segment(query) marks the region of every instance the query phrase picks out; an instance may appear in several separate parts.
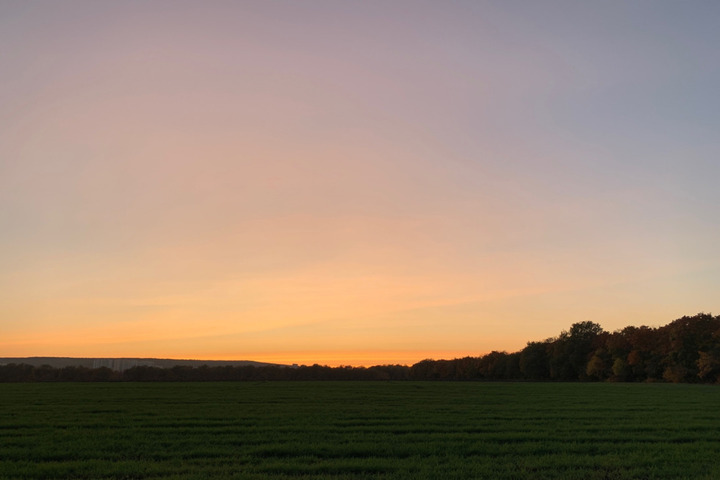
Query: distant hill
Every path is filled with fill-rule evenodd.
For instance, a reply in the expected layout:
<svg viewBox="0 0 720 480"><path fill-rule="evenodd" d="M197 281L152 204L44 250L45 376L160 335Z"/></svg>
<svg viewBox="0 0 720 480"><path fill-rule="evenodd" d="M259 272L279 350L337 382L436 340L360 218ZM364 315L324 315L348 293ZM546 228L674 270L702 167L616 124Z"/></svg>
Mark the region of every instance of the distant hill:
<svg viewBox="0 0 720 480"><path fill-rule="evenodd" d="M210 367L233 366L254 366L258 367L267 366L285 366L285 365L242 360L205 360L142 358L84 358L62 357L0 357L0 365L13 364L25 364L37 367L48 365L54 368L61 368L74 366L78 367L95 368L106 367L118 371L123 371L136 366L149 366L163 368L171 368L177 366L199 367L205 365Z"/></svg>

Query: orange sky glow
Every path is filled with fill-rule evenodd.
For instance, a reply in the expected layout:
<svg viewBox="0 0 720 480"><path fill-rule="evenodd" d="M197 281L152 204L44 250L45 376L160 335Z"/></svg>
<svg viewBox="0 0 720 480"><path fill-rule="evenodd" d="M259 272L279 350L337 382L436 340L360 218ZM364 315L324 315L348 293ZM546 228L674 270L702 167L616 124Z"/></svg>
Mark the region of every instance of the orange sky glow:
<svg viewBox="0 0 720 480"><path fill-rule="evenodd" d="M662 325L684 315L720 311L719 194L717 87L719 80L717 7L685 9L673 2L654 2L651 11L625 2L535 4L531 2L94 2L71 0L61 3L0 3L0 332L0 356L129 357L248 360L282 363L342 365L411 364L424 359L475 356L494 350L518 351L529 341L551 337L578 321L591 320L611 331L629 325Z"/></svg>

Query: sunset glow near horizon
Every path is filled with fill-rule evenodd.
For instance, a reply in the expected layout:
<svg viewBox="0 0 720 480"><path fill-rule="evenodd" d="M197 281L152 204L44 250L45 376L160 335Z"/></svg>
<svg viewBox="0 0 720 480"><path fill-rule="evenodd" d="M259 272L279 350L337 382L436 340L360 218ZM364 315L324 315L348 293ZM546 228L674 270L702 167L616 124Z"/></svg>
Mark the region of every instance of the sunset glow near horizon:
<svg viewBox="0 0 720 480"><path fill-rule="evenodd" d="M720 311L720 94L720 3L659 1L607 2L242 1L0 2L0 356L144 357L249 360L283 363L342 365L412 364L425 358L476 356L495 350L518 351L529 341L552 337L576 322L590 320L610 331L629 325L662 325L684 315Z"/></svg>

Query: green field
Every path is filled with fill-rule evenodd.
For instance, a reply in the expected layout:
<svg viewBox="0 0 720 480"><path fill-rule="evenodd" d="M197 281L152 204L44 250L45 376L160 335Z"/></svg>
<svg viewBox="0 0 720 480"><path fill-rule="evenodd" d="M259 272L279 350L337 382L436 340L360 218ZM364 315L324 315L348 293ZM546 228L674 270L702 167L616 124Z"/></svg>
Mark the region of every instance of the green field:
<svg viewBox="0 0 720 480"><path fill-rule="evenodd" d="M720 387L666 384L412 383L332 382L316 383L184 383L0 384L0 479L100 478L113 479L165 478L184 479L233 478L242 479L293 478L513 479L528 478L607 479L720 478Z"/></svg>

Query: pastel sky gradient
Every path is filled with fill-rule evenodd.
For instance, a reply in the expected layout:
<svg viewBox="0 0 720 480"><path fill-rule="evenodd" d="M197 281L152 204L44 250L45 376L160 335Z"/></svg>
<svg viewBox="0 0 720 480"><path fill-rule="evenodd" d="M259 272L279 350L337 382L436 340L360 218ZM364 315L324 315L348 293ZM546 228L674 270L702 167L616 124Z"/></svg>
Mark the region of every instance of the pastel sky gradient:
<svg viewBox="0 0 720 480"><path fill-rule="evenodd" d="M687 314L720 311L720 6L716 1L239 1L0 1L0 356L115 356L253 360L287 363L372 365L520 350L527 341L549 338L578 321L593 320L609 331L629 325L661 325Z"/></svg>

